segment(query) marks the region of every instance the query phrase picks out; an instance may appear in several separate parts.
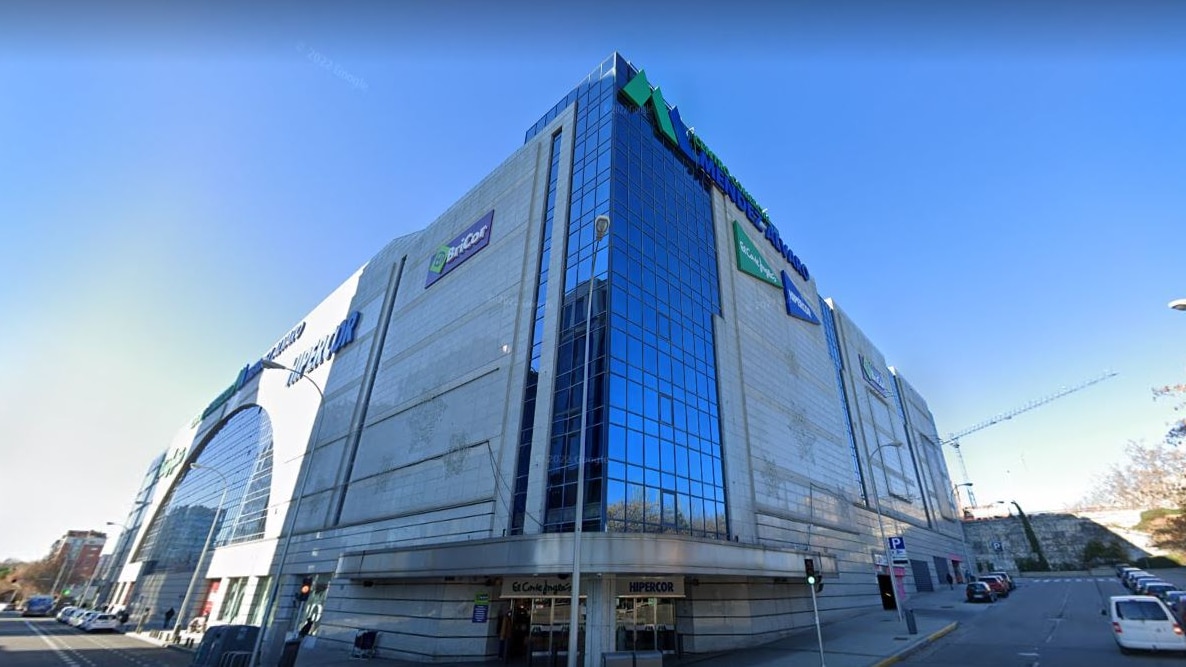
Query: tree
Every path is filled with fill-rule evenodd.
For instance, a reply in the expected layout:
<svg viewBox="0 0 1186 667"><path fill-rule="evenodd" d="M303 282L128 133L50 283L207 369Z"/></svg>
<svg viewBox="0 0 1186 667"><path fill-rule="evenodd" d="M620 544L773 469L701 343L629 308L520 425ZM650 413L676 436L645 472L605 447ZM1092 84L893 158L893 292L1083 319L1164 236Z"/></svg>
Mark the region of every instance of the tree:
<svg viewBox="0 0 1186 667"><path fill-rule="evenodd" d="M1186 384L1179 384L1153 388L1152 392L1154 400L1165 398L1178 401L1172 406L1175 412L1186 412ZM1172 445L1177 445L1186 442L1186 419L1181 417L1170 423L1170 429L1165 437L1165 443Z"/></svg>
<svg viewBox="0 0 1186 667"><path fill-rule="evenodd" d="M1106 473L1097 479L1093 487L1082 502L1085 506L1147 509L1159 507L1176 507L1180 499L1182 474L1186 474L1186 448L1179 448L1167 442L1148 445L1143 442L1130 440L1126 446L1123 462L1112 465Z"/></svg>
<svg viewBox="0 0 1186 667"><path fill-rule="evenodd" d="M1091 539L1085 544L1082 559L1084 566L1089 567L1104 564L1112 564L1125 561L1127 557L1127 551L1118 541L1112 540L1106 545L1099 539Z"/></svg>

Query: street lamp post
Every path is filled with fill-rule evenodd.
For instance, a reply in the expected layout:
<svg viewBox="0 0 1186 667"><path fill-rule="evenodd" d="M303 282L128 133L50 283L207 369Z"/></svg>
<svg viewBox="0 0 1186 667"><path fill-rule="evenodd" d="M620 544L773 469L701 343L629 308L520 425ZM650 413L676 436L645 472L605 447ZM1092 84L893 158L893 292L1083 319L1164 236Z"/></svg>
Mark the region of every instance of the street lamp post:
<svg viewBox="0 0 1186 667"><path fill-rule="evenodd" d="M289 525L288 530L281 527L283 538L280 556L276 564L276 573L271 578L271 584L261 609L260 628L251 654L250 667L256 667L260 664L262 643L269 616L277 599L284 565L289 552L299 510L309 475L303 455L298 474L299 481L295 502L290 513L291 521L286 518L284 523ZM305 373L268 359L262 359L261 364L265 369L286 371L297 375L308 382L318 393L320 401L315 417L316 423L308 448L316 445L321 426L320 411L325 402L325 396L321 387Z"/></svg>
<svg viewBox="0 0 1186 667"><path fill-rule="evenodd" d="M595 219L595 238L592 257L586 308L583 368L577 463L578 470L574 520L572 583L570 609L567 667L576 667L579 644L579 603L581 576L581 544L584 515L584 472L585 468L588 389L590 351L592 335L591 326L593 295L598 249L601 239L607 234L610 224L609 215L598 215Z"/></svg>
<svg viewBox="0 0 1186 667"><path fill-rule="evenodd" d="M209 548L219 522L219 518L229 487L229 482L224 473L213 467L202 465L195 462L189 464L190 470L207 470L219 476L223 484L223 488L204 544L196 563L180 609L175 616L176 620L172 633L175 643L179 638L184 617L187 612L198 579L201 572L201 565Z"/></svg>
<svg viewBox="0 0 1186 667"><path fill-rule="evenodd" d="M957 505L957 521L959 525L961 541L963 548L965 561L964 562L965 570L969 573L971 572L969 565L972 559L968 547L963 522L963 515L962 504L960 501L958 490L961 487L966 487L970 489L973 485L972 481L953 485L953 490Z"/></svg>
<svg viewBox="0 0 1186 667"><path fill-rule="evenodd" d="M1186 298L1171 300L1168 305L1172 309L1180 311L1186 311Z"/></svg>
<svg viewBox="0 0 1186 667"><path fill-rule="evenodd" d="M887 549L888 544L885 532L882 512L880 504L880 494L877 489L877 481L875 476L873 485L875 503L881 540L881 549ZM898 598L894 576L894 564L886 551L887 571L890 577L891 591L895 604L895 609L900 622L904 620L900 602ZM884 457L880 453L884 447L902 448L902 443L897 441L878 445L872 452L871 457L878 457L881 462L884 477L885 466Z"/></svg>

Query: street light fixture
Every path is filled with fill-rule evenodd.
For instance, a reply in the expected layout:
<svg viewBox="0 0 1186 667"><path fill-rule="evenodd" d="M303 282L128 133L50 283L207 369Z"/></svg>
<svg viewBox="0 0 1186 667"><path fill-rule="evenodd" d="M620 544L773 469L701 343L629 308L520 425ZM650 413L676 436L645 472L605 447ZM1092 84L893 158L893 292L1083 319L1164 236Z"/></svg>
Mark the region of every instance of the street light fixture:
<svg viewBox="0 0 1186 667"><path fill-rule="evenodd" d="M216 468L199 464L192 461L189 465L190 470L207 470L219 476L223 485L221 496L215 510L203 548L199 553L197 561L183 600L180 611L176 614L176 621L172 633L174 641L178 641L184 617L188 610L195 587L201 571L201 566L219 523L219 518L229 487L229 482L225 475Z"/></svg>
<svg viewBox="0 0 1186 667"><path fill-rule="evenodd" d="M1175 310L1182 311L1186 311L1186 297L1181 299L1176 299L1169 302L1168 306Z"/></svg>
<svg viewBox="0 0 1186 667"><path fill-rule="evenodd" d="M599 244L608 231L611 223L609 215L598 215L595 219L595 238L592 257L586 308L582 390L579 429L577 465L577 485L575 503L573 549L572 586L571 593L567 662L567 667L576 667L579 644L579 603L581 575L581 544L584 515L584 472L585 468L588 389L590 351L592 335L591 326L594 281L596 277L596 267Z"/></svg>
<svg viewBox="0 0 1186 667"><path fill-rule="evenodd" d="M291 511L291 522L286 518L285 523L291 525L287 531L281 526L283 541L280 556L276 564L276 573L271 578L271 584L261 609L260 626L249 663L250 667L256 667L260 664L263 639L273 607L277 599L284 565L288 555L301 503L305 493L305 487L310 475L303 456L298 473L299 482L296 499ZM315 417L316 425L311 438L311 446L316 446L321 426L320 411L325 402L325 396L321 387L305 373L269 359L261 359L261 366L266 369L286 371L297 375L308 382L318 393L320 401L317 413Z"/></svg>
<svg viewBox="0 0 1186 667"><path fill-rule="evenodd" d="M899 622L904 620L900 602L899 603L894 576L894 566L892 560L886 552L887 570L890 577L891 592ZM885 532L882 512L880 502L880 495L877 489L877 480L874 476L873 485L875 503L881 540L881 549L886 549L888 544ZM880 458L884 476L885 467L884 456L879 453L885 447L901 448L903 444L897 441L877 445L870 456Z"/></svg>

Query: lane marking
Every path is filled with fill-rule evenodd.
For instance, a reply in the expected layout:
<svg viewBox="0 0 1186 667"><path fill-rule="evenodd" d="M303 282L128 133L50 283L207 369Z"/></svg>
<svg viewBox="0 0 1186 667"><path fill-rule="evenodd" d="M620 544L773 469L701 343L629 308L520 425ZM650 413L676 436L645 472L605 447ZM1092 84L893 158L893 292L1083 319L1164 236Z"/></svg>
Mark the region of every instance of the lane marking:
<svg viewBox="0 0 1186 667"><path fill-rule="evenodd" d="M78 663L61 647L49 638L52 636L43 632L37 628L30 621L23 621L31 632L43 640L53 653L65 663L71 667L78 667Z"/></svg>

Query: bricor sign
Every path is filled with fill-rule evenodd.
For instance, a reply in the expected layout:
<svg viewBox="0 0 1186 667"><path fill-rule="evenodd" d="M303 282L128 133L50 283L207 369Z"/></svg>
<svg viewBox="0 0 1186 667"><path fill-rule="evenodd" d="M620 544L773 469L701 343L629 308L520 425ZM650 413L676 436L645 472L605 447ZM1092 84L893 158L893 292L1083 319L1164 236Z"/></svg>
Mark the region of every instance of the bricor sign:
<svg viewBox="0 0 1186 667"><path fill-rule="evenodd" d="M685 597L684 577L639 577L637 578L618 578L616 582L616 596L621 597Z"/></svg>
<svg viewBox="0 0 1186 667"><path fill-rule="evenodd" d="M450 242L439 247L432 257L425 283L425 288L430 286L489 244L492 226L493 210L491 210Z"/></svg>

